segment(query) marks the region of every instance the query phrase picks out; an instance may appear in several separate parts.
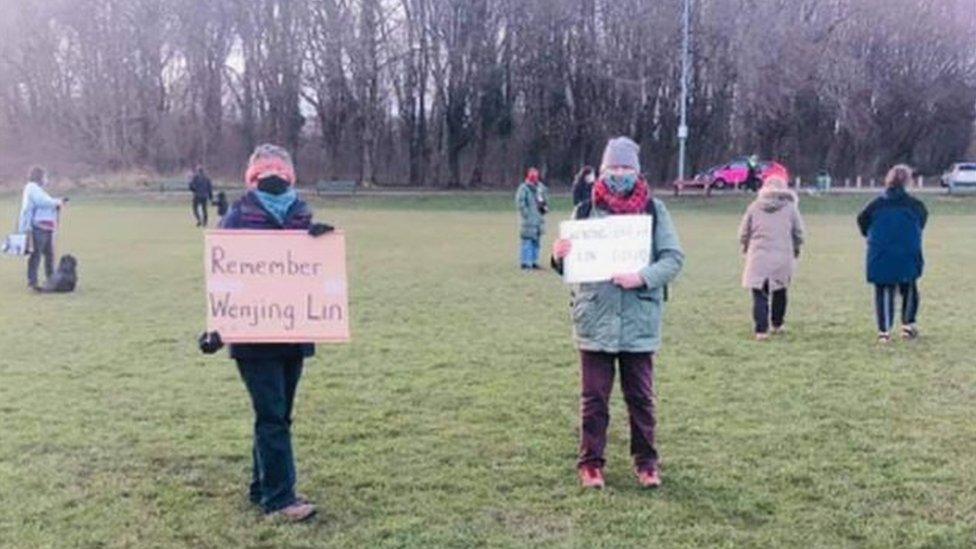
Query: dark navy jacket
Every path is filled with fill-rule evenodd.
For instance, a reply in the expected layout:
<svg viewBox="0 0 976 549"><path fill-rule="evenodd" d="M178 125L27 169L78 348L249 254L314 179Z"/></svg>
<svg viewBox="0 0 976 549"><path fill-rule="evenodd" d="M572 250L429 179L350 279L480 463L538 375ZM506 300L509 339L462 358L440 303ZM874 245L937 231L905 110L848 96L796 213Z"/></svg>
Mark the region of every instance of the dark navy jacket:
<svg viewBox="0 0 976 549"><path fill-rule="evenodd" d="M903 188L895 187L886 190L884 194L869 203L856 219L862 235L867 237L868 248L866 262L867 281L874 284L894 284L911 282L921 277L924 266L922 246L922 233L926 225L928 214L927 209L921 201L908 194Z"/></svg>
<svg viewBox="0 0 976 549"><path fill-rule="evenodd" d="M288 210L283 223L279 223L264 207L252 191L247 193L232 205L226 216L222 217L221 228L226 229L291 230L307 230L311 224L312 212L304 201L297 199ZM235 359L245 361L284 360L309 357L314 355L315 348L313 343L303 343L299 344L229 344L230 356Z"/></svg>
<svg viewBox="0 0 976 549"><path fill-rule="evenodd" d="M195 199L202 200L213 200L213 193L212 182L206 176L199 174L195 174L188 185L189 190L191 191Z"/></svg>

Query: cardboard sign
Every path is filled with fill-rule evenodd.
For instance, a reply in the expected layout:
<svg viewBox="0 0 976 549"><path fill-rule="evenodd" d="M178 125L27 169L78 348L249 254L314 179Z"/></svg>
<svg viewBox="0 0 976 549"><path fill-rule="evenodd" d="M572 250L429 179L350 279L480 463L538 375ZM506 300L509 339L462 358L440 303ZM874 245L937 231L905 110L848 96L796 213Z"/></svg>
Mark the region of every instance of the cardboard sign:
<svg viewBox="0 0 976 549"><path fill-rule="evenodd" d="M206 232L204 260L207 296L207 330L219 332L223 341L233 343L346 342L350 340L344 233L337 231L315 238L302 231L212 230Z"/></svg>
<svg viewBox="0 0 976 549"><path fill-rule="evenodd" d="M564 282L569 283L578 283L608 281L616 274L636 272L650 263L652 239L652 217L648 215L621 215L602 218L573 221L565 221L560 224L560 238L570 240L572 244L571 251L564 261Z"/></svg>

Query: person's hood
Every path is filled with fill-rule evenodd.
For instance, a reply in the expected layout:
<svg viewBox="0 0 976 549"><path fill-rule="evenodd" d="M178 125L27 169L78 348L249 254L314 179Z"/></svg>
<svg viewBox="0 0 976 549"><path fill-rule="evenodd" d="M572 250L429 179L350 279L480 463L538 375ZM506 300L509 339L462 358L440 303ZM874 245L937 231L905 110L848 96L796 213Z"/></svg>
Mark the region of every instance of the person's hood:
<svg viewBox="0 0 976 549"><path fill-rule="evenodd" d="M798 196L791 190L768 189L760 192L755 202L760 209L769 213L774 213L787 206L798 203Z"/></svg>

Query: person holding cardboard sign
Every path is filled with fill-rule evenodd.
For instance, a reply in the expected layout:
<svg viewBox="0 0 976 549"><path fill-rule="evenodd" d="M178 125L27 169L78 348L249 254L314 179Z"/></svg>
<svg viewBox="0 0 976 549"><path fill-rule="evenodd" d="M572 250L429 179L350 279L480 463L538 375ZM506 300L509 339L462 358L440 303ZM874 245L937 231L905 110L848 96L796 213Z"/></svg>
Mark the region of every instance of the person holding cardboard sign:
<svg viewBox="0 0 976 549"><path fill-rule="evenodd" d="M250 488L250 499L266 513L292 521L303 521L314 515L317 510L313 504L295 493L296 473L290 430L294 400L304 360L314 355L314 345L310 343L241 343L230 345L230 356L234 359L251 398L255 415L253 479ZM314 237L334 230L330 225L312 222L312 211L294 190L295 172L290 154L282 148L272 145L259 145L251 156L245 177L248 191L231 209L221 222L222 229L293 230L306 230ZM199 344L203 353L214 354L224 345L218 332L211 332L200 335Z"/></svg>
<svg viewBox="0 0 976 549"><path fill-rule="evenodd" d="M619 137L609 141L603 155L599 178L593 188L591 199L580 204L574 211L574 219L596 219L622 215L651 215L651 248L648 263L635 272L620 273L605 281L574 284L572 312L575 342L581 357L581 439L578 466L579 479L584 487L601 489L604 485L603 470L609 412L609 401L616 369L619 365L622 387L630 418L631 448L637 480L642 487L653 488L660 485L659 459L654 441L656 425L653 386L653 357L660 347L665 286L677 276L683 266L684 256L675 227L664 204L651 196L650 188L640 174L639 146L629 138ZM553 245L552 266L560 273L563 269L563 262L572 250L571 240L559 239Z"/></svg>

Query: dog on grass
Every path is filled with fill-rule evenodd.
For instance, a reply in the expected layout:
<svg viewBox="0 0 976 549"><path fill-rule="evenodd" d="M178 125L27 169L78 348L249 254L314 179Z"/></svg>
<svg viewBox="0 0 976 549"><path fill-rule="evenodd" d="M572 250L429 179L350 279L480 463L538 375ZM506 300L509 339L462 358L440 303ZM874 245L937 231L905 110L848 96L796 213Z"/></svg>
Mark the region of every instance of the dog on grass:
<svg viewBox="0 0 976 549"><path fill-rule="evenodd" d="M47 279L44 286L39 289L43 293L64 293L73 292L77 284L77 259L68 253L60 258L57 269L53 275Z"/></svg>

